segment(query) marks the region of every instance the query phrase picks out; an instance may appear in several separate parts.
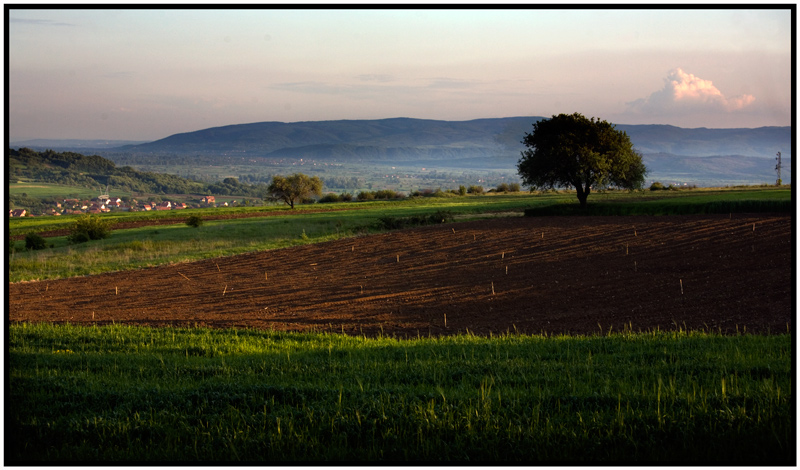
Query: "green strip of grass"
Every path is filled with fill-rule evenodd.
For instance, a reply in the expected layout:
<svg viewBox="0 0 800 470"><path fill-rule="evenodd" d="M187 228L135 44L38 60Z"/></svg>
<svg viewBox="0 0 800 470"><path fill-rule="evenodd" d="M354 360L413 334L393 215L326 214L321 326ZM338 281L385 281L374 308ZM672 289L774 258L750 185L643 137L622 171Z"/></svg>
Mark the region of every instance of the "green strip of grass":
<svg viewBox="0 0 800 470"><path fill-rule="evenodd" d="M627 333L590 337L547 337L510 334L492 338L465 336L405 340L247 330L161 329L122 326L90 327L11 324L8 336L9 376L6 409L6 462L133 461L296 461L557 462L706 463L793 464L795 457L791 338L788 334L767 336L672 332Z"/></svg>
<svg viewBox="0 0 800 470"><path fill-rule="evenodd" d="M585 215L600 216L623 215L680 215L746 213L790 213L793 208L790 191L782 189L760 189L704 190L669 192L664 196L665 192L657 192L651 196L647 194L639 195L638 199L617 197L609 198L602 194L598 197L590 197L587 206L583 208L576 204L561 201L551 204L542 204L525 210L525 216L566 216Z"/></svg>
<svg viewBox="0 0 800 470"><path fill-rule="evenodd" d="M788 213L792 211L792 201L778 200L745 200L700 202L667 200L669 201L650 201L638 203L610 203L588 204L585 208L572 204L557 204L525 209L525 216L572 216L589 215L593 216L636 215L685 215L708 214L749 213Z"/></svg>

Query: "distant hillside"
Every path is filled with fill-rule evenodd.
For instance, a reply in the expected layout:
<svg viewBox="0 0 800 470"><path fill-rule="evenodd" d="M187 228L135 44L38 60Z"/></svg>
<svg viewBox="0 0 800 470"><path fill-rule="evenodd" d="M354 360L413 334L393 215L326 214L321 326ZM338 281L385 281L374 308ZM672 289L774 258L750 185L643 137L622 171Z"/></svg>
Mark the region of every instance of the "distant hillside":
<svg viewBox="0 0 800 470"><path fill-rule="evenodd" d="M36 150L45 150L50 149L59 151L80 150L98 150L118 147L128 145L136 145L145 143L148 141L112 140L106 140L96 139L92 140L74 139L33 139L24 141L12 142L8 145L12 148L28 148Z"/></svg>
<svg viewBox="0 0 800 470"><path fill-rule="evenodd" d="M99 141L30 141L30 143L50 143L53 150L88 149L117 161L138 162L172 156L183 165L196 161L205 165L222 163L223 159L264 158L274 161L335 161L342 164L367 163L462 169L489 169L514 172L523 147L520 142L541 117L531 116L463 121L444 121L406 118L296 122L292 123L268 122L230 125L177 134L152 142L131 144L112 147ZM775 154L780 151L784 159L783 181L789 183L791 179L792 127L773 127L726 129L689 129L666 125L637 125L617 124L616 128L628 134L650 170L647 179L671 179L700 184L753 184L774 181Z"/></svg>
<svg viewBox="0 0 800 470"><path fill-rule="evenodd" d="M127 166L119 168L112 161L97 155L89 156L71 152L60 153L50 150L38 152L28 148L22 148L18 150L9 149L6 158L9 172L8 176L9 180L23 180L102 189L103 185L119 191L161 194L191 194L236 195L261 197L266 190L266 185L252 185L239 183L235 178L227 178L222 181L210 184L186 179L173 175L139 171Z"/></svg>
<svg viewBox="0 0 800 470"><path fill-rule="evenodd" d="M225 126L178 134L150 143L116 148L118 152L181 154L187 153L206 154L244 154L255 156L278 158L354 159L374 161L389 160L397 162L422 159L459 158L488 158L501 155L518 154L517 146L522 137L516 130L520 128L529 128L537 118L484 119L469 121L441 121L404 118L377 120L351 120L286 123L268 122ZM509 149L509 138L514 147Z"/></svg>
<svg viewBox="0 0 800 470"><path fill-rule="evenodd" d="M690 157L661 153L659 154L644 154L643 160L648 170L647 180L667 183L678 182L686 182L706 186L749 184L775 184L777 177L775 169L776 160L768 158L752 157L736 155L700 157ZM791 184L792 180L791 176L792 160L788 158L782 158L782 179L784 184Z"/></svg>
<svg viewBox="0 0 800 470"><path fill-rule="evenodd" d="M627 132L638 151L644 154L664 153L683 156L707 156L734 155L773 158L779 150L784 157L791 157L791 142L792 134L791 127L765 127L750 129L744 128L722 129L712 129L702 128L688 129L665 125L618 125L617 129Z"/></svg>
<svg viewBox="0 0 800 470"><path fill-rule="evenodd" d="M374 120L350 120L285 123L267 122L224 126L173 135L150 143L117 147L114 151L149 154L244 154L254 156L281 158L350 159L398 162L431 159L467 159L518 158L523 137L541 117L512 117L463 121L444 121L401 118ZM618 129L627 132L637 149L644 154L664 153L686 156L736 155L758 157L772 157L780 150L786 158L791 156L791 127L766 127L754 129L687 129L665 125L617 125Z"/></svg>

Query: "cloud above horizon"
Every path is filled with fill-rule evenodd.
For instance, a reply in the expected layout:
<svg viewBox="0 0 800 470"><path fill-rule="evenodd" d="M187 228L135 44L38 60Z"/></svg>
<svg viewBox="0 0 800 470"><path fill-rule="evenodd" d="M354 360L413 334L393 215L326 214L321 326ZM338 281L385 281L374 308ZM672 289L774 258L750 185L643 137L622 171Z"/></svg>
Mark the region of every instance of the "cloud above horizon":
<svg viewBox="0 0 800 470"><path fill-rule="evenodd" d="M712 111L735 112L750 106L755 100L754 96L746 94L733 97L727 97L709 80L703 79L685 71L679 67L670 71L668 76L664 79L665 83L664 88L651 94L645 98L626 103L633 111L649 114L678 114L702 111Z"/></svg>

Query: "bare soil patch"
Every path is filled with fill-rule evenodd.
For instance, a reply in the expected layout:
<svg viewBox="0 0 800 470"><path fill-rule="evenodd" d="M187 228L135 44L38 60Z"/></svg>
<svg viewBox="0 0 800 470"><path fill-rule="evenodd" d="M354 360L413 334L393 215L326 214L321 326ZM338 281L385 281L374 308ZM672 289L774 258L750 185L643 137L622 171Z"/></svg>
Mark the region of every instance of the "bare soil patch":
<svg viewBox="0 0 800 470"><path fill-rule="evenodd" d="M635 331L685 329L734 332L776 333L793 331L794 300L792 218L785 215L739 215L727 216L672 216L499 218L433 226L324 243L167 266L61 280L9 284L9 321L97 324L119 323L156 326L169 325L328 331L370 335L381 334L412 337L470 332L481 335L511 332L562 334L590 334L627 329Z"/></svg>

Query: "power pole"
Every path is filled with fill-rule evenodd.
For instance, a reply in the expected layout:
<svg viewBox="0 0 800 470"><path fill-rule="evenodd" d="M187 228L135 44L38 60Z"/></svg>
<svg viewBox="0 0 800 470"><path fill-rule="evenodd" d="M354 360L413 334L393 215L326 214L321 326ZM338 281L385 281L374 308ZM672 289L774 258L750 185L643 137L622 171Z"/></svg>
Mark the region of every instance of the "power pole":
<svg viewBox="0 0 800 470"><path fill-rule="evenodd" d="M781 178L781 152L779 152L778 151L776 160L778 162L775 168L777 173L777 179L776 186L780 186L782 181Z"/></svg>

